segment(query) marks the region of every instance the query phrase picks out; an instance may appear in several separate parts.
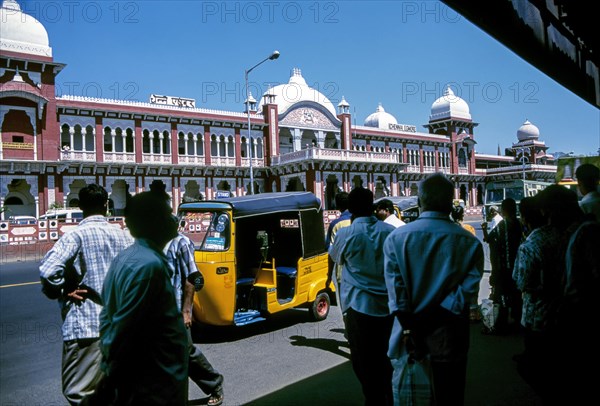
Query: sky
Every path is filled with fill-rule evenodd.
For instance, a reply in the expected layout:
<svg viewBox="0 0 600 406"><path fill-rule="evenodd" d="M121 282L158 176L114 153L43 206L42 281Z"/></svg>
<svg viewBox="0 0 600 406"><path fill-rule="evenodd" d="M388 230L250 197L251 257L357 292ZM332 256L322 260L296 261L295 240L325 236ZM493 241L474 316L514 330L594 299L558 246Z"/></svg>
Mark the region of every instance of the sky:
<svg viewBox="0 0 600 406"><path fill-rule="evenodd" d="M449 83L455 94L468 102L473 120L479 124L474 130L477 153L495 154L517 142L516 132L526 119L540 129L540 140L545 142L550 151L586 155L597 154L600 146L600 111L544 74L439 1L115 1L20 1L22 10L39 20L47 30L55 61L67 64L57 78L57 94L108 98L148 102L151 93L196 99L196 107L242 112L245 98L244 72L278 50L280 59L265 62L250 73L250 88L256 100L271 85L287 83L293 68L299 68L308 85L322 92L336 107L343 96L350 105L353 123L362 125L366 117L375 111L379 103L402 124L415 125L419 131L428 132L421 125L428 123L431 106Z"/></svg>

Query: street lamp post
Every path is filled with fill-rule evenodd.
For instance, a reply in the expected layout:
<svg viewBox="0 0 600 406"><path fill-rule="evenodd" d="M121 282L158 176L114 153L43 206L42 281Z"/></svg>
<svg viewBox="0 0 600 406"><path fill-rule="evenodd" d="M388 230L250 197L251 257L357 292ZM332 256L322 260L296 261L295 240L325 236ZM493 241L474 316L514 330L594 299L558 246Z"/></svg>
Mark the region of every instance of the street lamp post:
<svg viewBox="0 0 600 406"><path fill-rule="evenodd" d="M253 155L253 151L251 137L250 105L249 82L248 78L251 71L260 65L268 60L273 60L277 59L280 55L279 51L275 50L270 56L264 59L249 69L245 70L245 85L247 98L246 101L247 118L248 124L248 143L247 145L249 161L250 181L250 187L249 194L254 194L254 185L253 166L252 161Z"/></svg>

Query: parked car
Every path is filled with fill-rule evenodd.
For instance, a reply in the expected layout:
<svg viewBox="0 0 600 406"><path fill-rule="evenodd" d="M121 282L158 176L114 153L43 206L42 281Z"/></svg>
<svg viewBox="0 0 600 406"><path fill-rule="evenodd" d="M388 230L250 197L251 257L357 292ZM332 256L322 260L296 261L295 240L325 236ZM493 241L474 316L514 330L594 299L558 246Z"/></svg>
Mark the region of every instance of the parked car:
<svg viewBox="0 0 600 406"><path fill-rule="evenodd" d="M9 224L14 225L33 225L37 224L37 220L34 216L22 215L17 215L15 216L10 216L8 220L9 220Z"/></svg>

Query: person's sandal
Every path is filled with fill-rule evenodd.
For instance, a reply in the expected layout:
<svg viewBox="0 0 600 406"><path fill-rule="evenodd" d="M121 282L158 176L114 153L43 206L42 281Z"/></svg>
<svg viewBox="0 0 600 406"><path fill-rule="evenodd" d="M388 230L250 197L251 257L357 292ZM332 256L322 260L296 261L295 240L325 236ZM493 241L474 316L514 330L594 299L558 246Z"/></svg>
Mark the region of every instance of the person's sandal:
<svg viewBox="0 0 600 406"><path fill-rule="evenodd" d="M207 405L210 406L219 406L223 403L224 397L223 392L216 392L212 394L211 394L208 400Z"/></svg>

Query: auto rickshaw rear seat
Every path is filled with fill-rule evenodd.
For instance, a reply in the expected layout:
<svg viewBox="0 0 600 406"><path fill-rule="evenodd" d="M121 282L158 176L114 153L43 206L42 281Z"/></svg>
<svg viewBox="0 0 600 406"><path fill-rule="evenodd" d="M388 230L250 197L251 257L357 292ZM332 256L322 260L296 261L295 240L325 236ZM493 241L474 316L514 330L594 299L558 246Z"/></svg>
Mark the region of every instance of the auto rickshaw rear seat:
<svg viewBox="0 0 600 406"><path fill-rule="evenodd" d="M292 299L295 295L295 282L297 275L297 269L290 267L276 267L277 277L278 295L278 299Z"/></svg>

